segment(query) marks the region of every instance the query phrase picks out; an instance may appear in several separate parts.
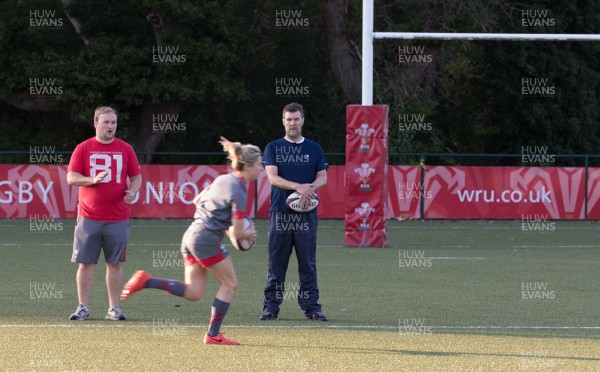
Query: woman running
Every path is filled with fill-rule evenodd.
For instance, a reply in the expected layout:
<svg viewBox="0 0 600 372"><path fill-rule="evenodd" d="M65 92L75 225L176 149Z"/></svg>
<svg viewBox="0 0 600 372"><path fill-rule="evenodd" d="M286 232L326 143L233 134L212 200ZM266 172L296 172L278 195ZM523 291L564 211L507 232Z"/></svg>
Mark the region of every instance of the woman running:
<svg viewBox="0 0 600 372"><path fill-rule="evenodd" d="M208 331L204 338L204 344L239 345L239 342L225 338L220 332L220 328L235 293L238 284L231 257L221 241L229 227L233 226L232 236L236 239L250 239L253 243L256 239L256 230L244 230L244 220L247 207L247 183L255 181L263 170L261 151L257 146L229 141L221 136L221 143L231 162L232 173L218 177L194 199L196 210L193 222L182 238L181 252L185 263L185 282L160 278L154 278L144 270L137 271L126 284L121 294L121 299L127 299L133 294L145 288L161 289L190 301L197 301L203 297L209 272L217 281L220 287L212 304L212 313Z"/></svg>

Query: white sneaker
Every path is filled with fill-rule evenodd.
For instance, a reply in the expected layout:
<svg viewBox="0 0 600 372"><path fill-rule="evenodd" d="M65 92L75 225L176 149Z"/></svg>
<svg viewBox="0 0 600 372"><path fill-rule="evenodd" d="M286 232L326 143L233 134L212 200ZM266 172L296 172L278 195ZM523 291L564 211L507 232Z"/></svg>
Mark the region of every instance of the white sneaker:
<svg viewBox="0 0 600 372"><path fill-rule="evenodd" d="M108 310L105 319L116 321L125 320L126 318L121 310L118 305Z"/></svg>
<svg viewBox="0 0 600 372"><path fill-rule="evenodd" d="M69 320L88 320L90 317L90 313L89 308L81 304L79 304L75 312L70 316Z"/></svg>

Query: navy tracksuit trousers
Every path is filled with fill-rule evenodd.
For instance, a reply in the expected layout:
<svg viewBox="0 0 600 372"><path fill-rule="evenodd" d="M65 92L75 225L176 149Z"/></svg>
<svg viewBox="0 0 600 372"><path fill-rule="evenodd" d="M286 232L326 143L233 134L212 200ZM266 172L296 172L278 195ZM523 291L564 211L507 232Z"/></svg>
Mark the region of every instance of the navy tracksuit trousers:
<svg viewBox="0 0 600 372"><path fill-rule="evenodd" d="M317 281L316 256L317 213L293 213L270 212L269 218L268 241L268 273L264 293L264 303L263 312L279 313L279 307L284 299L296 298L300 307L307 316L322 311L321 306L318 302L319 292ZM286 273L293 248L296 254L300 284L286 284Z"/></svg>

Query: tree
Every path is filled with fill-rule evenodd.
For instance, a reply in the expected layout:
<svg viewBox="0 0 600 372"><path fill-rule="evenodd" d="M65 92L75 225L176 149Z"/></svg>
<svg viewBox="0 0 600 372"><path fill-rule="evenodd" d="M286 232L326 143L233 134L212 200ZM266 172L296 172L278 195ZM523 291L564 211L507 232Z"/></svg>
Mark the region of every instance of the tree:
<svg viewBox="0 0 600 372"><path fill-rule="evenodd" d="M218 136L263 145L282 133L281 107L294 100L306 105L305 134L320 141L326 152L343 152L345 141L345 105L360 103L361 2L344 0L191 1L127 0L107 3L96 0L26 0L0 3L0 73L0 129L10 137L0 137L1 149L26 149L31 145L53 145L60 149L70 149L94 132L91 124L93 108L103 103L119 108L120 136L134 144L137 151L219 151ZM375 42L374 102L390 105L390 152L520 153L522 146L546 146L555 153L592 153L600 144L597 66L599 48L595 42L583 43L417 41L379 40ZM515 1L411 0L375 2L375 30L383 31L598 33L599 5L547 0L526 3ZM529 78L545 80L547 89L556 89L551 96L523 94ZM143 157L144 162L216 162L223 157L208 158L185 157L154 159ZM534 24L553 21L551 27ZM532 20L534 27L523 26Z"/></svg>
<svg viewBox="0 0 600 372"><path fill-rule="evenodd" d="M375 40L375 102L390 105L390 151L397 152L519 153L523 146L548 146L549 150L558 153L593 152L598 144L598 131L596 127L598 78L594 68L598 50L597 43L444 41L429 41ZM596 18L598 5L543 1L525 4L514 1L510 2L407 0L398 2L386 1L377 3L375 11L375 31L451 32L497 32L598 33ZM523 94L522 89L528 77L542 79L557 91L552 97ZM358 38L359 28L355 28L354 37Z"/></svg>
<svg viewBox="0 0 600 372"><path fill-rule="evenodd" d="M107 7L102 1L64 0L59 3L55 1L37 2L32 1L4 4L3 34L0 43L3 50L13 49L14 53L2 53L2 64L7 67L0 74L3 83L0 97L6 102L22 110L33 112L63 112L62 121L73 121L80 125L90 124L94 106L110 104L120 109L120 135L134 143L138 151L154 151L168 133L183 129L181 123L171 120L178 117L184 104L210 104L211 97L218 96L224 99L243 98L247 93L242 84L231 73L239 60L238 50L244 41L243 34L234 32L236 18L234 1L216 1L199 3L184 0L176 2L132 1L116 2ZM32 27L31 22L38 22L41 27ZM142 158L146 163L150 157Z"/></svg>

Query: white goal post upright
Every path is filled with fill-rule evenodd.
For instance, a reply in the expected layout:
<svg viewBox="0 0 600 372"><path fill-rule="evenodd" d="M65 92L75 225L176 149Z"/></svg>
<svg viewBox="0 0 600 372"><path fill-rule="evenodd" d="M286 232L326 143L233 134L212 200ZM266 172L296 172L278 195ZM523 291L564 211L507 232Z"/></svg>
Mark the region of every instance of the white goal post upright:
<svg viewBox="0 0 600 372"><path fill-rule="evenodd" d="M362 105L373 105L373 43L374 39L394 39L413 40L418 39L441 40L500 40L523 41L600 41L600 35L596 34L558 34L494 33L437 33L415 32L374 32L374 0L363 0L362 69Z"/></svg>
<svg viewBox="0 0 600 372"><path fill-rule="evenodd" d="M373 90L374 62L373 43L375 39L390 39L413 40L420 39L441 40L528 40L565 41L600 41L600 35L572 34L458 33L390 32L374 32L374 0L363 0L362 59L362 105L347 105L346 110L346 134L345 233L347 246L374 247L386 246L388 242L388 198L387 177L389 157L388 141L389 115L389 106L384 104L373 105Z"/></svg>
<svg viewBox="0 0 600 372"><path fill-rule="evenodd" d="M369 106L373 104L373 50L374 28L374 0L363 0L363 18L362 41L362 105Z"/></svg>

